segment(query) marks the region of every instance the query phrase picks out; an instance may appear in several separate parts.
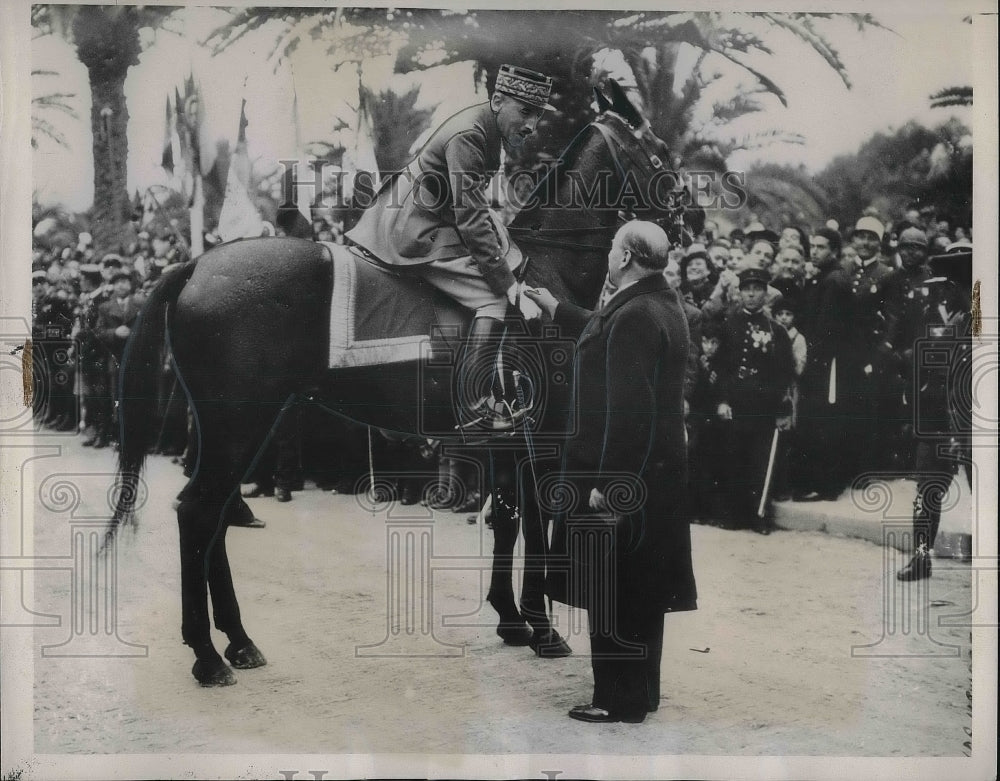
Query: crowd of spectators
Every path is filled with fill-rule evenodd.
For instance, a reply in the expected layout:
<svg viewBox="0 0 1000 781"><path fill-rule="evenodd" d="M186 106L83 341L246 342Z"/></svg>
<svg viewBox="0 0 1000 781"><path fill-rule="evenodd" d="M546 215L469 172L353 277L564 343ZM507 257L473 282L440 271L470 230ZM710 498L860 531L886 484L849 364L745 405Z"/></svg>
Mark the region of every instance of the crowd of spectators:
<svg viewBox="0 0 1000 781"><path fill-rule="evenodd" d="M928 260L970 246L971 231L914 209L889 223L871 212L843 231L837 222L772 230L757 221L726 231L710 220L692 245L672 250L664 276L683 298L692 334L690 370L686 389L693 518L706 522L768 532L765 491L778 500L830 500L880 474L904 475L917 468L915 345L933 327L969 311L968 290L951 274L935 277ZM36 406L38 425L79 434L85 447L112 447L116 437L114 398L123 347L144 295L166 267L189 257L183 237L170 228L151 234L142 231L125 252L95 255L89 234L80 233L76 245L35 249L32 268L35 360L44 373L45 390ZM418 440L402 442L316 411L301 409L288 416L258 467L249 495L289 500L308 478L322 488L344 492L362 490L371 465L393 477L379 484L406 504L421 501L460 512L479 508L481 502L470 465L440 456L438 442ZM190 415L166 353L160 381L162 426L154 449L190 469ZM343 224L318 218L311 227L315 240L343 242Z"/></svg>

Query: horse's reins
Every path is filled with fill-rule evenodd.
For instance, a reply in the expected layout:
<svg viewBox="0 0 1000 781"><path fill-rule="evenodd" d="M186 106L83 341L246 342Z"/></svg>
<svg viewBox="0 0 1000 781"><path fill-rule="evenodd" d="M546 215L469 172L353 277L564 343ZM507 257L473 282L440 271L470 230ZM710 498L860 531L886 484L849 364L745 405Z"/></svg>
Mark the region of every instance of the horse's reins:
<svg viewBox="0 0 1000 781"><path fill-rule="evenodd" d="M554 228L548 229L512 227L508 227L508 232L524 243L588 252L597 252L606 253L609 249L609 245L597 245L572 242L554 238L548 238L540 234L556 235L607 232L610 226L571 228ZM612 158L614 166L623 187L627 176L626 169L620 160L618 146L634 167L642 167L642 163L632 156L621 141L606 125L596 121L591 123L573 139L546 175L545 179L564 165L569 156L582 142L585 131L594 128L600 133ZM640 143L639 145L645 155L650 166L658 171L664 165L658 156L650 152Z"/></svg>

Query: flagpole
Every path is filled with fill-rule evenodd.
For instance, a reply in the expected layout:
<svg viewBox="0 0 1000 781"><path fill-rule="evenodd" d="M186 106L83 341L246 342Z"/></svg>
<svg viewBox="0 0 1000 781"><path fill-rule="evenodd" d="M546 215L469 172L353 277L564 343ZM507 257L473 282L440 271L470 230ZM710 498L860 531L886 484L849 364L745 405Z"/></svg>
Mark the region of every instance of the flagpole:
<svg viewBox="0 0 1000 781"><path fill-rule="evenodd" d="M190 252L188 244L180 230L168 219L167 224L182 246L186 254ZM163 208L151 187L146 189L146 193L151 197L158 211L162 214L163 212Z"/></svg>

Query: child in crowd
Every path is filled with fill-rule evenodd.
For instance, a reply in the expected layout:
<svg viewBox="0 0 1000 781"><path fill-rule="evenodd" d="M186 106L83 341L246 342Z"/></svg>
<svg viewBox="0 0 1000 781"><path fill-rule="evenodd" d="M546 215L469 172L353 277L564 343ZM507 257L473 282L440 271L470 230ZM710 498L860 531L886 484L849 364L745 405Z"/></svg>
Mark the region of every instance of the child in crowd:
<svg viewBox="0 0 1000 781"><path fill-rule="evenodd" d="M692 508L694 518L713 523L724 520L725 502L721 499L725 489L726 438L729 428L717 415L719 399L719 349L721 341L721 323L715 319L707 319L703 324L697 377L690 401L689 426L689 446Z"/></svg>
<svg viewBox="0 0 1000 781"><path fill-rule="evenodd" d="M795 324L796 318L797 302L792 296L782 296L772 306L772 313L776 322L784 327L790 337L792 353L794 377L789 390L789 395L791 402L791 429L781 438L776 461L774 498L779 501L789 500L791 493L790 466L790 454L797 450L799 399L798 381L805 369L807 360L807 342L805 336L799 332Z"/></svg>

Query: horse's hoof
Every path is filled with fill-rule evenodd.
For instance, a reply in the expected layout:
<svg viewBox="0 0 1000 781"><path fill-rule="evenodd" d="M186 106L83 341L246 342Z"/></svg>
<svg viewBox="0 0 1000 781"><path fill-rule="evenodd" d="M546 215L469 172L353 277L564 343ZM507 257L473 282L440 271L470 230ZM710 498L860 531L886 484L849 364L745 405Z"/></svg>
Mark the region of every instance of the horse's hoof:
<svg viewBox="0 0 1000 781"><path fill-rule="evenodd" d="M226 664L220 659L209 661L198 659L192 669L192 674L203 687L214 687L234 685L237 679Z"/></svg>
<svg viewBox="0 0 1000 781"><path fill-rule="evenodd" d="M560 658L572 655L572 650L568 645L553 628L542 633L533 633L529 644L536 655L542 658Z"/></svg>
<svg viewBox="0 0 1000 781"><path fill-rule="evenodd" d="M260 667L267 664L266 659L252 641L250 643L236 650L231 643L224 652L226 658L231 663L234 668L241 669L250 669Z"/></svg>
<svg viewBox="0 0 1000 781"><path fill-rule="evenodd" d="M497 627L496 632L506 645L515 646L525 646L530 644L533 635L532 631L523 621L521 624L507 623L502 623Z"/></svg>

